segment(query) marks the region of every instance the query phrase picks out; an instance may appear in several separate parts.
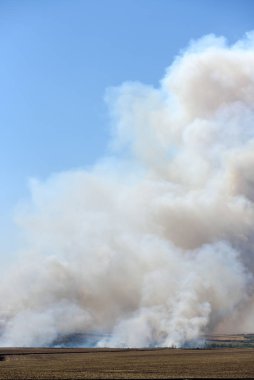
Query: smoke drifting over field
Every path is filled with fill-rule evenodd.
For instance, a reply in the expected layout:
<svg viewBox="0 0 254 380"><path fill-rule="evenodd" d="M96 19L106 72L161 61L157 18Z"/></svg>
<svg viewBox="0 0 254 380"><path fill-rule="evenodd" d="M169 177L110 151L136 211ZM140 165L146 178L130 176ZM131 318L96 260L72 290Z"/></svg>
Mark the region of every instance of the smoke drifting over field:
<svg viewBox="0 0 254 380"><path fill-rule="evenodd" d="M53 175L45 182L31 181L31 199L19 214L17 220L25 235L26 243L19 260L8 273L2 276L0 292L0 346L33 346L50 345L60 337L76 334L98 334L97 346L133 347L182 345L197 339L204 333L254 331L253 260L254 226L254 35L249 33L244 39L231 46L222 38L207 36L191 44L168 68L158 89L138 83L126 83L119 87L108 91L107 98L112 116L112 145L117 153L114 158L106 158L89 170L80 170Z"/></svg>

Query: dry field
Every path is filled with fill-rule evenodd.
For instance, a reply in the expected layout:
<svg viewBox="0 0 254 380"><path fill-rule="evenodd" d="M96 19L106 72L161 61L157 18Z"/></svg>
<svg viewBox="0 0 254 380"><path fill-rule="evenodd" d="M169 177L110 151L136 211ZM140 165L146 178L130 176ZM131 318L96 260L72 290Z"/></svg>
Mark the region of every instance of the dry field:
<svg viewBox="0 0 254 380"><path fill-rule="evenodd" d="M129 349L125 350L97 349L0 349L0 379L109 379L180 378L254 378L254 348L221 348L219 349L147 349L143 350Z"/></svg>

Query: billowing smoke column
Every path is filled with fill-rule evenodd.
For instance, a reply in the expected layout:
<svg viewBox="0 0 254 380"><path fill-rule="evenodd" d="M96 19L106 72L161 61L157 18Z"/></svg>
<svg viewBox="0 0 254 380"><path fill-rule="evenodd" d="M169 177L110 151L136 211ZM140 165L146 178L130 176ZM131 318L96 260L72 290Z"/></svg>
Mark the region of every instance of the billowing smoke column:
<svg viewBox="0 0 254 380"><path fill-rule="evenodd" d="M204 333L221 332L254 332L254 280L254 73L254 36L248 33L246 38L229 47L224 38L208 36L190 44L189 48L176 58L157 88L136 83L127 83L108 92L107 98L112 113L114 158L106 158L89 170L78 170L54 175L45 182L31 181L31 201L19 212L18 221L25 235L26 243L18 262L1 278L0 299L0 346L40 346L54 344L58 339L79 334L95 334L97 346L131 347L154 346L178 346L195 341Z"/></svg>

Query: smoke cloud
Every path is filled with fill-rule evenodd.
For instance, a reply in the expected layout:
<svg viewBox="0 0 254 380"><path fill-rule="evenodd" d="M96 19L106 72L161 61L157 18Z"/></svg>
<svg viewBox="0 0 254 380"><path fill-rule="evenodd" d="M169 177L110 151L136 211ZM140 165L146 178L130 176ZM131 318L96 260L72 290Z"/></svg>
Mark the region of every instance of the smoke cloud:
<svg viewBox="0 0 254 380"><path fill-rule="evenodd" d="M139 83L125 83L119 87L108 90L106 96L112 119L112 156L102 160L92 168L55 174L45 181L31 180L31 198L18 212L17 221L24 234L24 246L16 263L1 277L0 300L0 346L45 346L54 344L61 338L84 334L94 334L96 346L132 347L155 346L180 346L197 340L202 334L217 332L254 332L254 296L254 259L253 255L254 237L254 34L250 33L230 47L224 38L210 35L194 42L174 60L157 88Z"/></svg>

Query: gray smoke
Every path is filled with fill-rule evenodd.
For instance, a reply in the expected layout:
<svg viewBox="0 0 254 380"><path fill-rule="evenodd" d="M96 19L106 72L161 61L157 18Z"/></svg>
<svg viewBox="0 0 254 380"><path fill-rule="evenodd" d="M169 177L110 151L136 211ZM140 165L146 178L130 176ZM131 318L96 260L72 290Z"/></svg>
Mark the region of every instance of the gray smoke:
<svg viewBox="0 0 254 380"><path fill-rule="evenodd" d="M254 35L250 33L231 47L223 37L207 36L193 43L173 61L157 88L137 83L127 83L108 91L107 96L112 119L112 146L117 153L112 157L105 158L91 169L66 172L53 175L46 181L31 180L31 198L18 214L17 221L24 234L25 244L15 265L1 277L0 300L0 346L36 346L51 345L62 337L86 335L96 337L97 346L129 347L182 345L197 339L204 333L254 332L254 288L254 262L253 255L254 233Z"/></svg>

